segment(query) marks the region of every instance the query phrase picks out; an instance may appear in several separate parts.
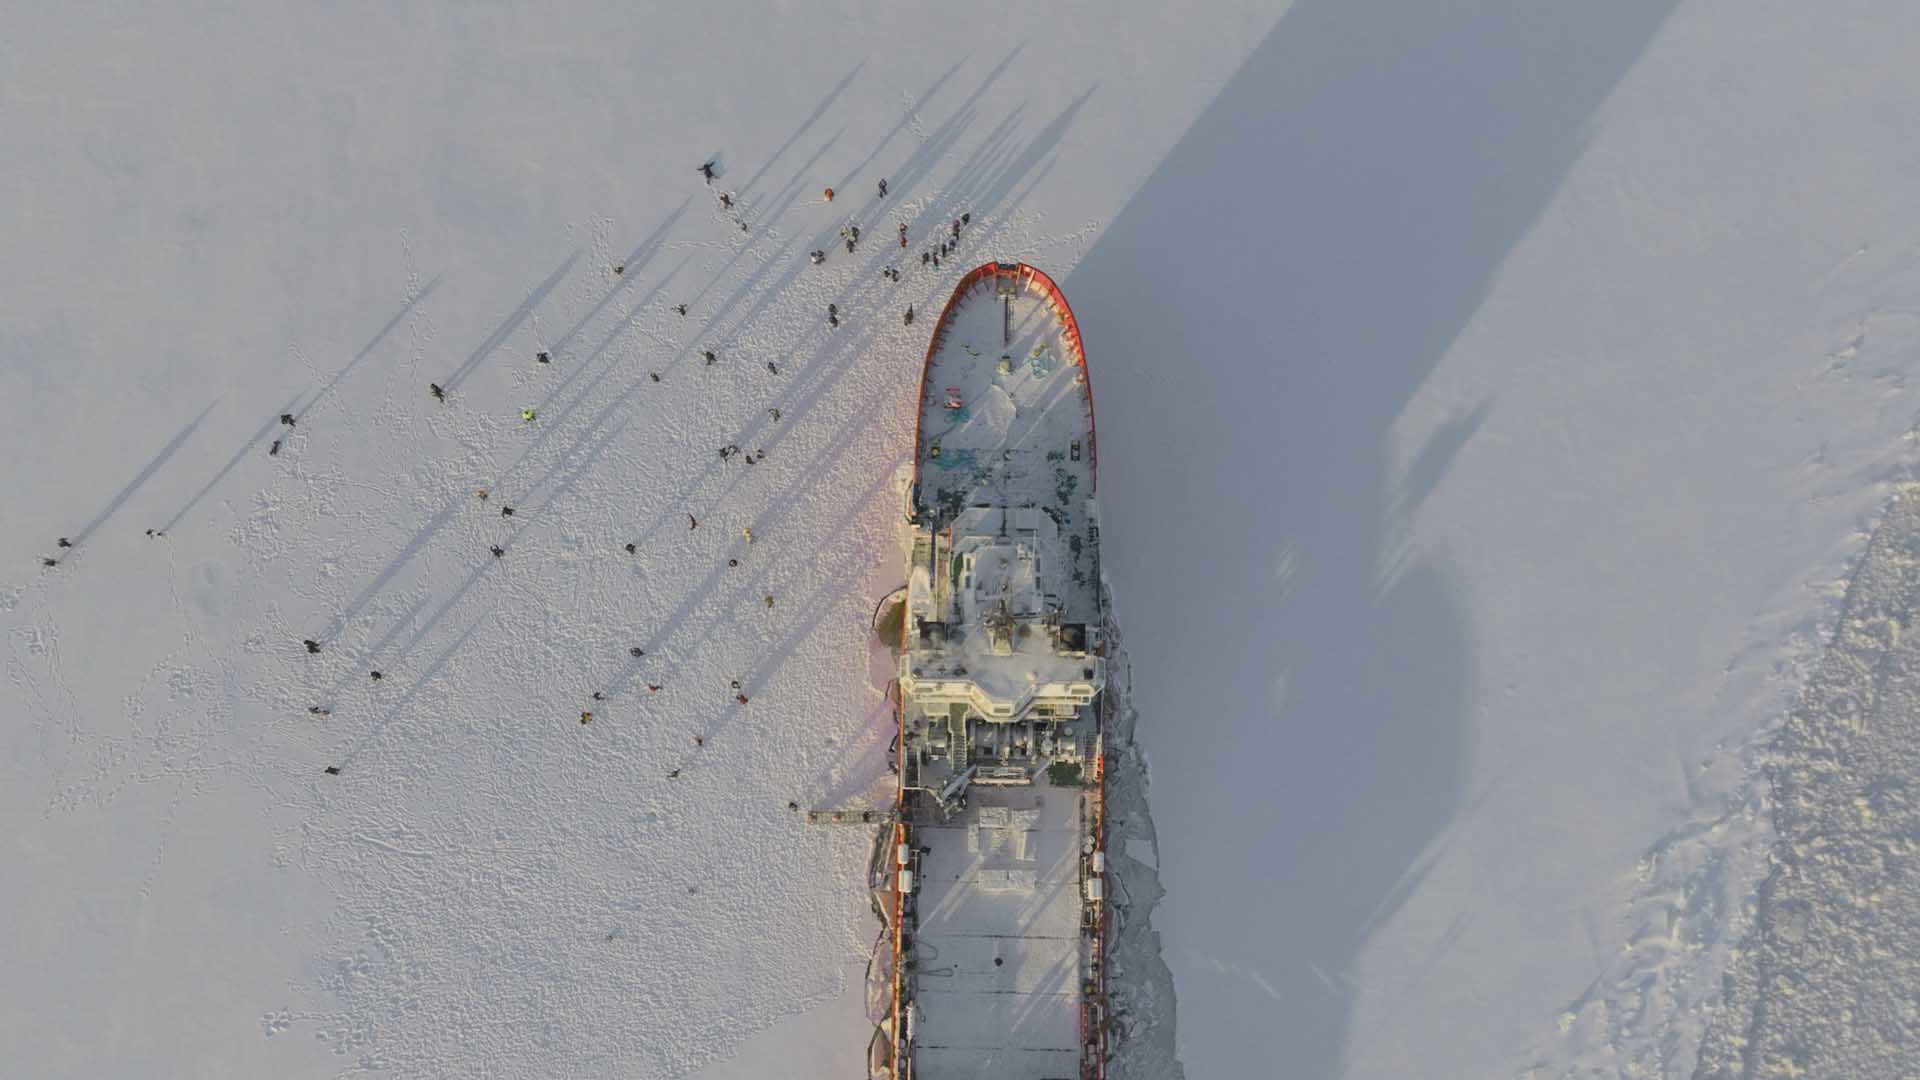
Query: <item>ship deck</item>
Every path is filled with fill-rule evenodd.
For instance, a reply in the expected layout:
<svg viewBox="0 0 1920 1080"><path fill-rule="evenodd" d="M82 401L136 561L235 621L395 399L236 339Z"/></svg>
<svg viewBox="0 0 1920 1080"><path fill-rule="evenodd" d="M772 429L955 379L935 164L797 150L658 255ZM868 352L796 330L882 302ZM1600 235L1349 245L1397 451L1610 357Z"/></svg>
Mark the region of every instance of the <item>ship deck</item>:
<svg viewBox="0 0 1920 1080"><path fill-rule="evenodd" d="M921 1080L1036 1080L1079 1075L1078 1035L1080 790L1041 787L976 789L965 812L946 824L920 827L916 836L930 851L921 862L916 1076Z"/></svg>
<svg viewBox="0 0 1920 1080"><path fill-rule="evenodd" d="M1063 548L1057 555L1059 597L1070 621L1098 622L1097 532L1090 508L1096 480L1091 396L1075 334L1053 295L1033 283L1021 282L1006 297L999 291L1010 279L986 274L952 299L928 357L919 428L918 508L933 522L944 526L970 505L1037 506L1055 520Z"/></svg>

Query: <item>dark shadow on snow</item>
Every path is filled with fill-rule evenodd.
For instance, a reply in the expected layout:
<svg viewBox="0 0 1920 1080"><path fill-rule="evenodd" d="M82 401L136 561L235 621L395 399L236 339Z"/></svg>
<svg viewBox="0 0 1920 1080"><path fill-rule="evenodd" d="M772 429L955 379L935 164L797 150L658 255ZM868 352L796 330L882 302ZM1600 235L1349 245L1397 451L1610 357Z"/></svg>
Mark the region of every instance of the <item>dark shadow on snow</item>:
<svg viewBox="0 0 1920 1080"><path fill-rule="evenodd" d="M327 398L335 387L362 361L366 358L385 337L420 303L436 289L443 275L436 275L408 299L402 307L354 356L300 411L297 418L303 418L319 403Z"/></svg>
<svg viewBox="0 0 1920 1080"><path fill-rule="evenodd" d="M1341 1072L1353 1001L1350 974L1379 910L1398 906L1394 888L1455 811L1472 662L1469 620L1439 567L1416 562L1390 572L1395 498L1425 495L1478 422L1446 433L1404 482L1390 474L1388 429L1481 304L1492 276L1556 190L1581 148L1583 125L1661 25L1672 0L1581 6L1498 0L1444 6L1408 0L1303 0L1292 7L1114 221L1065 284L1085 331L1098 401L1106 568L1135 668L1140 737L1151 755L1166 901L1157 914L1180 993L1180 1050L1189 1075L1321 1077Z"/></svg>
<svg viewBox="0 0 1920 1080"><path fill-rule="evenodd" d="M453 391L482 362L509 339L518 327L559 283L580 257L581 251L575 250L562 261L551 274L532 290L522 302L469 356L455 371L444 379L442 384L446 390Z"/></svg>
<svg viewBox="0 0 1920 1080"><path fill-rule="evenodd" d="M333 377L303 406L297 406L301 395L296 395L265 421L235 452L228 462L170 518L159 529L168 533L255 448L268 440L269 434L280 425L278 418L282 413L293 414L297 419L306 417L315 405L326 399L345 377L370 354L415 307L435 290L442 276L437 274L409 298L403 305Z"/></svg>
<svg viewBox="0 0 1920 1080"><path fill-rule="evenodd" d="M663 247L666 236L691 203L690 195L617 264L621 272L599 300L566 331L547 348L551 355L564 361L575 337L589 324L631 283L637 280L645 268Z"/></svg>
<svg viewBox="0 0 1920 1080"><path fill-rule="evenodd" d="M1492 400L1481 401L1467 416L1445 421L1432 433L1406 470L1396 508L1396 515L1403 519L1415 512L1442 479L1457 455L1477 433L1491 409Z"/></svg>
<svg viewBox="0 0 1920 1080"><path fill-rule="evenodd" d="M75 546L82 544L109 517L115 512L177 451L199 426L218 403L216 398L166 444L150 462L108 503L106 507L70 539Z"/></svg>
<svg viewBox="0 0 1920 1080"><path fill-rule="evenodd" d="M772 165L809 129L829 110L834 102L845 92L864 65L863 61L857 64L834 86L787 140L767 158L758 171L737 189L736 194L743 197L749 193Z"/></svg>
<svg viewBox="0 0 1920 1080"><path fill-rule="evenodd" d="M265 419L260 427L236 451L226 464L173 515L159 528L159 532L171 532L180 521L215 487L227 476L243 457L267 440L271 432L282 425L279 419L280 413L291 413L301 397L297 394L283 405L280 411Z"/></svg>

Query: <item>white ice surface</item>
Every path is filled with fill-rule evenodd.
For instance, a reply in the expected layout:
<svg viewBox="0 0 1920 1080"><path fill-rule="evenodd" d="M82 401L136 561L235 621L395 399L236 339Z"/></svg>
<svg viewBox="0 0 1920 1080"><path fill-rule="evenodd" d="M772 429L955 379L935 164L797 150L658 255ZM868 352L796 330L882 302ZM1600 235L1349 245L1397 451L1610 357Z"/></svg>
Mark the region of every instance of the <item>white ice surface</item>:
<svg viewBox="0 0 1920 1080"><path fill-rule="evenodd" d="M1688 967L1619 957L1671 907L1644 895L1641 856L1722 810L1739 777L1715 757L1776 720L1888 482L1909 474L1916 412L1920 15L1903 3L1302 0L1289 6L1029 5L1000 14L894 4L493 11L427 5L147 14L46 5L11 15L0 44L0 626L6 631L0 716L0 1040L12 1069L39 1076L684 1075L737 1054L843 1076L868 1035L848 993L874 929L859 888L865 838L798 827L784 805L856 799L885 766L863 641L873 599L897 583L889 476L907 449L925 315L973 257L1026 258L1059 279L1085 331L1099 418L1104 557L1132 657L1167 896L1156 916L1178 981L1182 1050L1190 1076L1348 1077L1566 1075L1672 1037L1682 1067L1704 1010L1558 1031L1562 1015ZM894 213L913 214L916 244L963 208L979 237L942 271L881 284ZM751 226L739 235L692 170L715 152ZM849 215L869 231L852 260L832 243ZM60 534L81 542L56 572L34 564ZM718 462L725 442L770 450L763 465Z"/></svg>
<svg viewBox="0 0 1920 1080"><path fill-rule="evenodd" d="M872 942L862 829L804 829L785 804L836 805L885 790L887 713L869 676L867 616L898 580L892 470L908 456L923 337L966 260L1006 256L1065 271L1273 21L1244 4L1199 18L1144 6L1123 24L1064 8L984 23L976 13L822 2L770 12L757 5L245 7L232 12L49 7L12 12L0 40L0 568L0 815L0 1039L10 1076L681 1076L735 1054L838 1077L857 1069L871 1026L844 1003ZM917 250L964 209L974 216L966 244L939 273L919 267ZM36 565L61 534L79 541L57 572ZM833 240L851 216L868 236L851 258ZM729 441L769 455L753 467L714 453ZM714 154L723 174L709 191L694 167ZM736 191L746 233L714 201Z"/></svg>

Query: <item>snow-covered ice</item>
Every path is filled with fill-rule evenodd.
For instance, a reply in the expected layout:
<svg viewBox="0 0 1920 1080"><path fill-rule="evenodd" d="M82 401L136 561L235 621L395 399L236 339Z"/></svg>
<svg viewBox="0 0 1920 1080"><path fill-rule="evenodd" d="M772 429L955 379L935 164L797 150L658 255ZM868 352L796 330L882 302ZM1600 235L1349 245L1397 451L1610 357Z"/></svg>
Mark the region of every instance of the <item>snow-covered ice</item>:
<svg viewBox="0 0 1920 1080"><path fill-rule="evenodd" d="M308 9L197 17L54 9L15 18L1 47L6 422L4 751L6 974L0 981L0 1045L37 1075L681 1075L730 1058L786 1058L796 1014L841 1026L808 1065L837 1076L858 1067L871 1025L846 1003L872 943L861 829L807 829L787 807L852 803L886 785L887 712L868 670L868 613L899 580L891 472L907 455L926 324L903 326L906 305L935 313L953 280L914 259L963 210L974 218L956 259L1023 258L1064 270L1137 181L1192 115L1244 52L1241 10L1196 23L1170 12L1088 35L1066 11L983 36L964 13L696 10L647 14L609 4L596 10ZM1101 85L1107 60L1156 27L1160 43L1137 63L1162 85ZM1040 44L1072 34L1099 48L1064 65ZM833 240L850 218L867 234L851 258ZM36 564L62 534L78 542L53 571ZM729 43L695 63L690 43ZM711 189L694 169L718 157Z"/></svg>
<svg viewBox="0 0 1920 1080"><path fill-rule="evenodd" d="M1914 457L1920 341L1918 12L1890 0L1633 0L1601 5L1392 0L948 9L829 1L786 8L592 6L20 10L0 40L0 437L0 663L0 1045L23 1076L854 1076L868 1036L863 830L804 827L786 806L854 803L885 788L887 714L867 651L873 602L899 584L892 472L910 454L913 396L930 322L960 271L994 256L1040 265L1073 299L1099 400L1103 539L1137 744L1120 753L1112 838L1129 905L1115 956L1133 1076L1687 1076L1739 965L1774 836L1762 766L1841 612L1842 584ZM974 226L938 273L917 255L964 208Z"/></svg>
<svg viewBox="0 0 1920 1080"><path fill-rule="evenodd" d="M1767 760L1777 841L1755 904L1751 932L1727 974L1727 1002L1712 1020L1695 1075L1707 1080L1754 1076L1906 1077L1914 1074L1920 1019L1913 988L1920 984L1920 894L1914 877L1920 829L1913 789L1920 774L1920 702L1915 702L1915 637L1905 631L1920 612L1915 556L1920 540L1920 491L1908 486L1879 525L1852 581L1830 644L1797 706L1771 743Z"/></svg>

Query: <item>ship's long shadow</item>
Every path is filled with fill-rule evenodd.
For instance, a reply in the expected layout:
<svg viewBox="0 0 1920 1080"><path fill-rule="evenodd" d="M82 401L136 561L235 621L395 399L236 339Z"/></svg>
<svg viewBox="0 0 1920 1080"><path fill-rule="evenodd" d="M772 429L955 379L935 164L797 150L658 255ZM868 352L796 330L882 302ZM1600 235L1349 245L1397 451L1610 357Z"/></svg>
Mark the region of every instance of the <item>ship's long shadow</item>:
<svg viewBox="0 0 1920 1080"><path fill-rule="evenodd" d="M1673 0L1546 6L1515 0L1439 6L1416 0L1298 0L1104 233L1065 283L1084 328L1099 406L1104 559L1135 671L1140 737L1151 756L1165 901L1156 915L1179 992L1180 1051L1189 1076L1246 1076L1335 1077L1348 1066L1346 1049L1377 1033L1354 1030L1354 961L1407 895L1395 886L1455 811L1473 662L1469 616L1439 565L1396 562L1390 426L1481 304L1493 274L1557 189L1581 147L1583 125L1660 26Z"/></svg>

